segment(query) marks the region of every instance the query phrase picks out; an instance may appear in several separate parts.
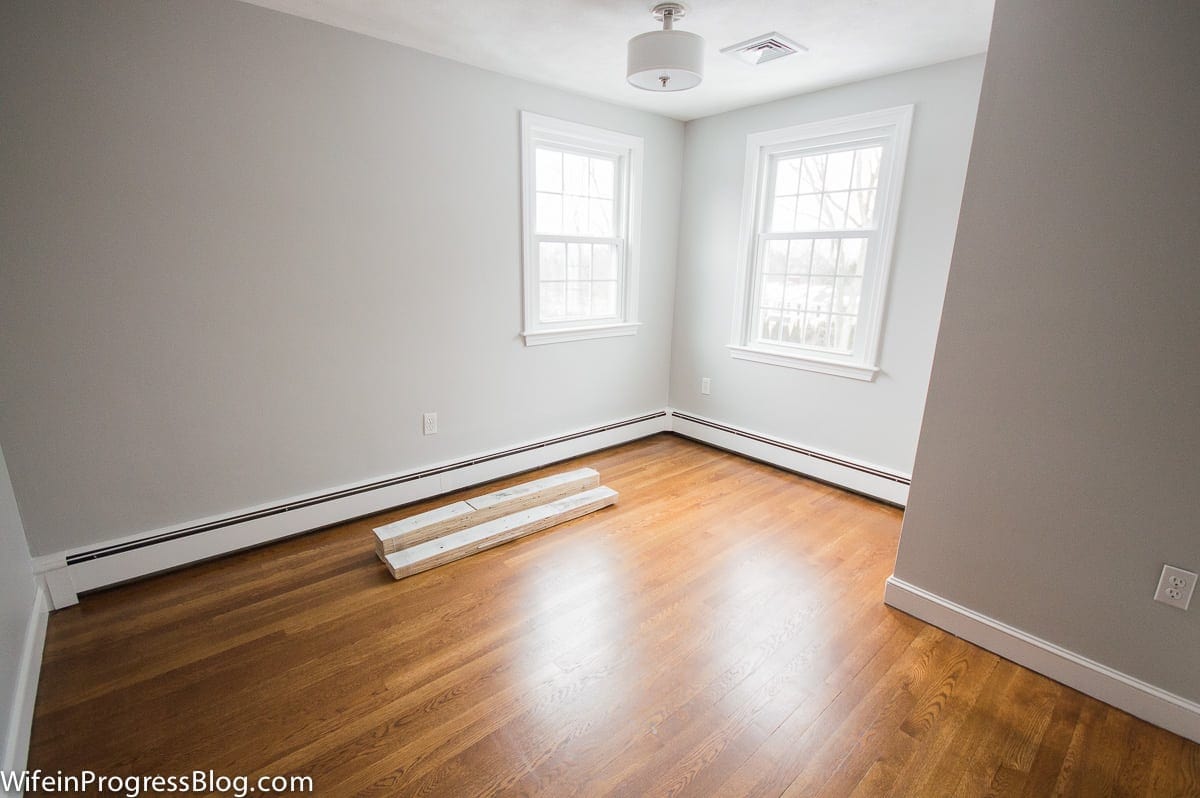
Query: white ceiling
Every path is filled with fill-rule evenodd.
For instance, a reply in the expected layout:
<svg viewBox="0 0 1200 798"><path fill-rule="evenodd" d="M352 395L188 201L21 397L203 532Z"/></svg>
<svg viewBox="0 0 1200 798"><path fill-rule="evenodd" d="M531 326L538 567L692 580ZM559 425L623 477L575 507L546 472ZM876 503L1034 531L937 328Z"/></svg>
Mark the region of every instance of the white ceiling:
<svg viewBox="0 0 1200 798"><path fill-rule="evenodd" d="M684 0L689 12L676 27L702 35L706 42L706 77L699 88L677 93L648 92L630 87L625 80L625 46L629 37L658 27L649 12L654 0L479 0L463 4L438 0L244 0L251 3L397 43L496 72L560 87L617 103L687 120L765 101L979 53L986 50L994 0ZM808 52L753 67L719 52L721 48L773 30L809 48Z"/></svg>

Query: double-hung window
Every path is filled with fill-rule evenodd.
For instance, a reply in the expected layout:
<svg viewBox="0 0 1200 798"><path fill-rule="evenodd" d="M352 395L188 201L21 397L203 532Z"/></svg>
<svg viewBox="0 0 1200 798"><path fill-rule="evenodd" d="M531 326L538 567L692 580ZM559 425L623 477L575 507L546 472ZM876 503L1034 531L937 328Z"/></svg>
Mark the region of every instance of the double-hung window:
<svg viewBox="0 0 1200 798"><path fill-rule="evenodd" d="M524 247L524 339L529 345L636 333L637 277L642 138L524 112L522 116L522 175Z"/></svg>
<svg viewBox="0 0 1200 798"><path fill-rule="evenodd" d="M913 107L904 107L757 134L749 136L736 310L731 355L739 358L868 380L876 375L884 302Z"/></svg>

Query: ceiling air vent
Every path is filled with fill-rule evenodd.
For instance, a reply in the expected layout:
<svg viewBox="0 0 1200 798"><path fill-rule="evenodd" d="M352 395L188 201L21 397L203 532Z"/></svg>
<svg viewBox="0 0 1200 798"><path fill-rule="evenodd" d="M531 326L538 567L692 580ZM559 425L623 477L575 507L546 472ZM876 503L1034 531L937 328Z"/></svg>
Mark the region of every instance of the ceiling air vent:
<svg viewBox="0 0 1200 798"><path fill-rule="evenodd" d="M787 38L776 32L771 32L722 49L721 53L730 55L752 65L762 64L774 60L799 52L807 52L807 48Z"/></svg>

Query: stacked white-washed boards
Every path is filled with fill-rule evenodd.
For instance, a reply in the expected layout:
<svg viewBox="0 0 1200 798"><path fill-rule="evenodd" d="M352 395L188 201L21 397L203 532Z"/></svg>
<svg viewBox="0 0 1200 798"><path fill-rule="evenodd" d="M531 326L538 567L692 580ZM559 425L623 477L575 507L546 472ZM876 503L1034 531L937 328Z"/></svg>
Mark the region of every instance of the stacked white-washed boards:
<svg viewBox="0 0 1200 798"><path fill-rule="evenodd" d="M521 484L428 511L375 529L376 551L394 578L399 579L451 562L512 540L582 516L616 503L619 494L608 487L599 485L599 473L591 468L582 468Z"/></svg>

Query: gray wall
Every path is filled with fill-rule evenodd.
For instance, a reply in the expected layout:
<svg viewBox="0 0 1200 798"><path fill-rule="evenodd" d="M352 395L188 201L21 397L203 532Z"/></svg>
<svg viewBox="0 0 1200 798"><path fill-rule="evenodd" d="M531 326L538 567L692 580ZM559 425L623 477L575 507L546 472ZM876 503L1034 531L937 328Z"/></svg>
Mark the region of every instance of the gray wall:
<svg viewBox="0 0 1200 798"><path fill-rule="evenodd" d="M911 471L965 174L983 64L979 56L814 93L690 122L687 132L670 398L674 407L901 472ZM730 343L747 134L911 103L916 105L881 345L881 372L873 383L734 359L725 346ZM712 395L700 395L700 379L712 377Z"/></svg>
<svg viewBox="0 0 1200 798"><path fill-rule="evenodd" d="M11 726L20 660L35 598L35 586L30 556L20 516L2 451L0 451L0 760L8 749ZM1 768L10 763L0 761Z"/></svg>
<svg viewBox="0 0 1200 798"><path fill-rule="evenodd" d="M683 124L503 77L384 42L229 0L31 2L0 4L0 319L0 431L33 552L42 554L363 480L666 406ZM521 108L645 137L641 331L635 336L526 348L518 338L521 325L518 113ZM420 433L421 411L438 411L442 432L430 438Z"/></svg>
<svg viewBox="0 0 1200 798"><path fill-rule="evenodd" d="M1200 7L1182 2L1098 4L1084 0L1007 0L997 5L969 172L896 574L899 578L1196 702L1200 697L1200 598L1187 613L1151 601L1163 562L1200 571L1200 286L1199 163L1195 143L1200 124Z"/></svg>

